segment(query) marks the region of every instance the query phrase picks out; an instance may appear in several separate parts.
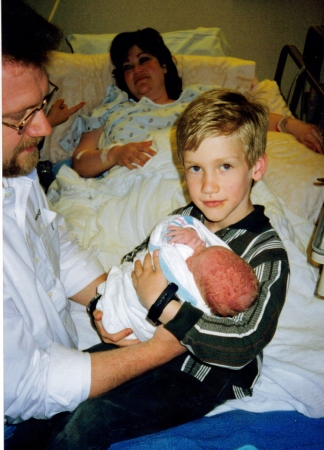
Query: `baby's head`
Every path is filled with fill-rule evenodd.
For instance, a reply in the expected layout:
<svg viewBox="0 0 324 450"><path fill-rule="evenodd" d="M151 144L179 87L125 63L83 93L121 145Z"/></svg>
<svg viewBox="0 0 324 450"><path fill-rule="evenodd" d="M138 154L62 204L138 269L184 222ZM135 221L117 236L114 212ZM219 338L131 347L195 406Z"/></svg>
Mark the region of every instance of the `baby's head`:
<svg viewBox="0 0 324 450"><path fill-rule="evenodd" d="M265 107L253 99L238 92L222 88L217 88L204 93L190 103L185 109L178 119L176 133L178 157L183 164L185 151L196 151L199 147L204 139L220 136L235 136L243 146L245 158L248 164L249 168L252 168L259 158L265 153L267 136L268 122L268 116Z"/></svg>
<svg viewBox="0 0 324 450"><path fill-rule="evenodd" d="M258 281L252 267L245 261L232 251L222 246L212 246L207 248L199 247L187 261L188 268L192 273L200 293L213 314L217 314L221 316L233 316L249 308L257 297L258 293Z"/></svg>

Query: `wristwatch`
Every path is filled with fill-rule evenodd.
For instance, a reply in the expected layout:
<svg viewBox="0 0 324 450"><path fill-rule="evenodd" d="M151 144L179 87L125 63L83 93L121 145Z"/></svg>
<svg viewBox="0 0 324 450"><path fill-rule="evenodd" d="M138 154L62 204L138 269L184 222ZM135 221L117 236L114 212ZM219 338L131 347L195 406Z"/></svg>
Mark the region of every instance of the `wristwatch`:
<svg viewBox="0 0 324 450"><path fill-rule="evenodd" d="M170 282L168 285L155 302L150 308L148 312L147 317L152 323L156 325L160 325L162 323L158 319L161 315L166 306L173 300L179 301L179 298L174 294L178 291L178 286L174 283Z"/></svg>
<svg viewBox="0 0 324 450"><path fill-rule="evenodd" d="M86 308L87 312L88 313L90 317L91 324L96 330L96 327L94 321L93 312L95 311L97 304L99 300L102 296L102 294L98 293L97 293L91 300Z"/></svg>

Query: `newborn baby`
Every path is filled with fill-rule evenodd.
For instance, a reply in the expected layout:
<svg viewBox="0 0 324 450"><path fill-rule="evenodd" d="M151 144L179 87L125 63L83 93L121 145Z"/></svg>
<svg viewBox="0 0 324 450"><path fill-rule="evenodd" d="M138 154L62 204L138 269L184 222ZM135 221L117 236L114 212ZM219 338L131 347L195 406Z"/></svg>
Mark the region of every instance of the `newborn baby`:
<svg viewBox="0 0 324 450"><path fill-rule="evenodd" d="M191 216L168 216L156 226L151 235L149 243L149 250L151 254L155 249L159 249L159 260L162 271L169 282L175 283L178 287L177 295L181 302L188 301L206 313L221 316L233 316L249 308L257 297L258 289L258 283L252 268L241 258L233 252L222 240L212 233L199 221ZM113 266L110 271L106 282L99 286L98 291L102 296L96 307L103 311L102 323L108 333L114 333L126 328L131 328L134 333L127 338L146 340L150 338L155 331L155 326L146 319L147 311L138 300L131 278L131 273L133 269L133 262L125 261L119 266ZM143 259L148 249L136 254L137 259Z"/></svg>
<svg viewBox="0 0 324 450"><path fill-rule="evenodd" d="M205 247L199 246L195 250L192 256L187 259L187 266L193 275L195 282L202 297L209 308L212 314L223 316L233 316L248 309L255 300L258 293L258 282L255 274L251 266L236 254L227 248L220 246Z"/></svg>

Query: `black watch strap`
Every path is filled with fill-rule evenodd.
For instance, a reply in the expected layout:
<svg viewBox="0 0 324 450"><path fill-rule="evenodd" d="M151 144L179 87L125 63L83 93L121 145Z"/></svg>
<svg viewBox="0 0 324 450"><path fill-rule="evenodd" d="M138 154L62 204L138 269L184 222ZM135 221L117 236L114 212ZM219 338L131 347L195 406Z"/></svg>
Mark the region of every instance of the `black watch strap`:
<svg viewBox="0 0 324 450"><path fill-rule="evenodd" d="M88 314L89 314L92 326L96 329L94 322L93 312L95 311L97 304L99 300L102 296L101 294L97 293L89 303L86 309L87 309Z"/></svg>
<svg viewBox="0 0 324 450"><path fill-rule="evenodd" d="M179 301L179 298L175 294L179 288L176 284L171 282L168 285L155 302L150 308L147 315L147 318L156 325L160 325L162 323L158 319L161 315L164 309L172 299Z"/></svg>

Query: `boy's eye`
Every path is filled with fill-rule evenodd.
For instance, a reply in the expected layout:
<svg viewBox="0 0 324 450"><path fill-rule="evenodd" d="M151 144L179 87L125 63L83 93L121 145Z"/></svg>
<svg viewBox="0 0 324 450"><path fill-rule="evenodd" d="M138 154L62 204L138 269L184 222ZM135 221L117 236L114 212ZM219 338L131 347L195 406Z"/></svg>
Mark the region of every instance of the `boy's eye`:
<svg viewBox="0 0 324 450"><path fill-rule="evenodd" d="M221 170L227 171L231 169L233 167L229 164L226 163L221 166Z"/></svg>
<svg viewBox="0 0 324 450"><path fill-rule="evenodd" d="M189 166L189 171L195 173L197 173L202 170L201 169L199 166L191 166L190 168Z"/></svg>

